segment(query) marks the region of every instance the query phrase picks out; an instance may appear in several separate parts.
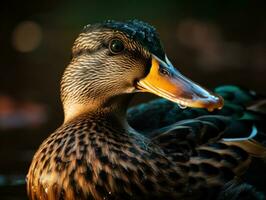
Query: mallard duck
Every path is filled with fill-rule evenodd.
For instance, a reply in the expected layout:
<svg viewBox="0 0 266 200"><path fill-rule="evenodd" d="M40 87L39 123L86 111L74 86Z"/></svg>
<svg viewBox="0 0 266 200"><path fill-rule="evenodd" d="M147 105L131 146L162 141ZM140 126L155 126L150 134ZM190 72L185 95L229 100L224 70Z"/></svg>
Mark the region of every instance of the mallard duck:
<svg viewBox="0 0 266 200"><path fill-rule="evenodd" d="M124 22L110 21L86 26L75 41L72 50L73 56L70 64L66 67L61 83L61 98L63 105L65 118L63 124L48 137L41 145L34 156L27 177L27 191L30 199L94 199L98 200L109 199L125 200L133 199L215 199L224 189L224 185L235 186L238 178L245 172L249 165L251 156L266 158L266 150L263 145L258 142L263 135L259 126L259 121L263 119L264 113L250 110L242 105L256 96L251 92L237 91L247 97L242 100L234 100L236 93L229 93L220 88L216 91L219 95L209 91L185 77L171 64L164 51L155 28L144 22L135 20ZM136 92L150 92L168 100L157 100L150 103L133 108L127 112L127 108L132 97ZM183 110L175 105L194 108Z"/></svg>

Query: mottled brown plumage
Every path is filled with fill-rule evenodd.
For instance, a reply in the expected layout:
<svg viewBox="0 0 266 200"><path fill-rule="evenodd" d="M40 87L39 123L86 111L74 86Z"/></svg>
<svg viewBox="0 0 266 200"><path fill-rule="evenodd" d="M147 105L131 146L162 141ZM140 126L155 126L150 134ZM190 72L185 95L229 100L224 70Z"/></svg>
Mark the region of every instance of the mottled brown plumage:
<svg viewBox="0 0 266 200"><path fill-rule="evenodd" d="M123 200L128 199L196 199L206 198L214 199L224 185L245 171L250 161L249 153L266 156L266 150L256 143L245 141L225 141L221 139L232 118L219 115L196 117L192 120L181 121L166 127L154 130L149 134L142 134L130 127L126 119L126 110L133 93L137 91L136 81L144 78L150 72L151 57L153 53L160 59L166 60L155 29L147 24L137 21L132 21L124 23L109 21L101 24L87 26L74 43L73 50L73 57L63 76L61 87L61 94L65 115L65 122L44 141L34 156L27 178L28 192L30 199L56 200L61 199L94 199L98 200L109 199ZM111 53L109 44L115 37L124 42L124 51L118 54ZM264 151L258 153L257 148ZM246 152L244 147L248 147Z"/></svg>

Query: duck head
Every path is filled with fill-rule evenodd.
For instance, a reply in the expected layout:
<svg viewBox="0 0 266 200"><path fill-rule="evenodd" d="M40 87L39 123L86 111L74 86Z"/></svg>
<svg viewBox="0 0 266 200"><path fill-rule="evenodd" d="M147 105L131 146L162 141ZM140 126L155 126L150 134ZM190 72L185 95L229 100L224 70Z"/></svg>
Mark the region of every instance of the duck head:
<svg viewBox="0 0 266 200"><path fill-rule="evenodd" d="M163 49L156 31L153 27L141 21L134 20L125 22L107 21L102 23L86 26L74 43L72 51L73 58L64 73L61 84L61 98L63 102L66 120L70 119L79 113L91 110L104 109L116 109L127 105L129 95L138 92L149 92L184 106L200 108L206 108L210 110L223 107L223 101L221 97L216 95L185 77L173 66L167 57Z"/></svg>

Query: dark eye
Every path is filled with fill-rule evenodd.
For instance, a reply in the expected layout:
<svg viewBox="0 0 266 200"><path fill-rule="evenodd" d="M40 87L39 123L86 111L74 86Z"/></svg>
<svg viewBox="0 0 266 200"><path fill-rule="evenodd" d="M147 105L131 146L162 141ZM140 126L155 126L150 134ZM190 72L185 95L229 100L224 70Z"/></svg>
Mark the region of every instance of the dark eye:
<svg viewBox="0 0 266 200"><path fill-rule="evenodd" d="M122 41L118 39L114 39L110 41L109 47L110 51L114 54L116 54L124 50L124 45Z"/></svg>

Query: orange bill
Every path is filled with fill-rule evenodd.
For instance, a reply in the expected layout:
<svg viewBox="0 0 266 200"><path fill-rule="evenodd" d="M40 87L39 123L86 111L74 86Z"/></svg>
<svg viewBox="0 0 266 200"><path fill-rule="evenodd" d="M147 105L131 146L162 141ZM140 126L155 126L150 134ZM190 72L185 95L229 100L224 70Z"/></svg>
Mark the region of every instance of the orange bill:
<svg viewBox="0 0 266 200"><path fill-rule="evenodd" d="M186 107L205 108L211 111L215 109L221 109L223 106L223 100L220 96L213 93L202 87L185 77L175 69L168 59L166 57L166 62L162 61L157 57L153 55L152 58L152 65L148 74L145 78L141 79L137 84L137 86L140 91L153 93L159 96L179 104L182 107Z"/></svg>

